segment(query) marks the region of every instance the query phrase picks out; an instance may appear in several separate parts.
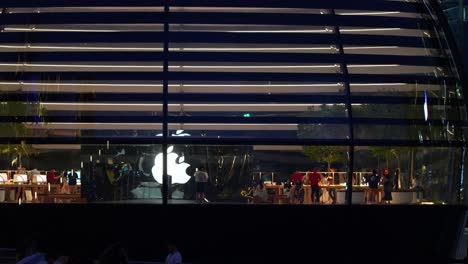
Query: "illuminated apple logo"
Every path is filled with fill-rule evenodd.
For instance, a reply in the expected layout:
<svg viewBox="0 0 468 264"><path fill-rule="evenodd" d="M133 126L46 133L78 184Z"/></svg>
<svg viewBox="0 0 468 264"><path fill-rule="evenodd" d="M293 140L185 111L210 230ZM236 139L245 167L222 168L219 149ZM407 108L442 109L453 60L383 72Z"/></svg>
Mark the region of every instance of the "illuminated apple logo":
<svg viewBox="0 0 468 264"><path fill-rule="evenodd" d="M179 157L177 153L172 152L175 147L171 146L167 150L167 167L168 175L172 176L172 184L186 184L190 179L192 177L186 174L186 169L191 165L184 162L184 156ZM155 158L155 162L152 168L152 173L154 178L158 183L162 184L163 180L162 170L163 162L163 154L161 151Z"/></svg>
<svg viewBox="0 0 468 264"><path fill-rule="evenodd" d="M171 134L171 136L176 137L192 136L188 133L184 133L184 130L176 130L176 133L175 134ZM162 135L164 134L160 133L155 136L164 136Z"/></svg>

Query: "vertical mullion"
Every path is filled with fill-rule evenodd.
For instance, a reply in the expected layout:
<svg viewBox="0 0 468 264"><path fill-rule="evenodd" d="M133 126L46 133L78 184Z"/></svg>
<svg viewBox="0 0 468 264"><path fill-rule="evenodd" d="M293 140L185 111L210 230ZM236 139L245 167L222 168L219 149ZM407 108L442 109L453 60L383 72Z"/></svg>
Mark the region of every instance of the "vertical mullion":
<svg viewBox="0 0 468 264"><path fill-rule="evenodd" d="M464 176L466 175L465 168L465 162L466 148L464 145L460 150L460 165L458 169L458 173L459 177L456 180L457 195L455 200L457 204L461 204L463 202L462 197L465 197L465 205L467 205L468 204L468 200L466 196L467 191L465 187L466 186L466 181L467 177ZM462 193L462 189L464 189L465 193L465 194ZM450 198L450 202L454 201ZM448 190L451 191L451 189Z"/></svg>
<svg viewBox="0 0 468 264"><path fill-rule="evenodd" d="M162 146L163 158L163 162L162 166L163 172L163 180L162 191L163 205L167 205L168 201L168 188L167 161L167 151L168 143L167 145L168 137L168 72L168 56L169 48L168 50L169 34L169 0L166 0L164 4L164 32L163 55L163 122L162 126L163 138Z"/></svg>
<svg viewBox="0 0 468 264"><path fill-rule="evenodd" d="M347 67L347 63L344 54L343 44L340 31L340 28L338 24L338 20L336 18L336 14L334 9L331 9L331 14L333 15L335 23L334 24L334 34L336 35L337 43L341 60L342 72L344 79L344 84L346 95L346 102L348 122L349 134L349 140L350 144L348 146L348 173L346 195L346 200L348 205L352 205L352 194L353 188L352 184L354 169L354 141L353 120L351 98L349 75Z"/></svg>

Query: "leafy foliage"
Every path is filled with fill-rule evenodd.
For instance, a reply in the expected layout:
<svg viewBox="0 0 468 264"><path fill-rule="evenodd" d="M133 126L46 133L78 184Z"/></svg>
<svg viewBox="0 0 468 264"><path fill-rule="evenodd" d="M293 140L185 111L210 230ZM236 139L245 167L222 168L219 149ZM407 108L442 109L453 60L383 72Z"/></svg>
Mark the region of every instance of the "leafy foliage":
<svg viewBox="0 0 468 264"><path fill-rule="evenodd" d="M305 155L314 161L327 163L328 170L330 170L332 164L338 162L344 162L347 160L346 151L345 147L335 146L304 146L303 149Z"/></svg>
<svg viewBox="0 0 468 264"><path fill-rule="evenodd" d="M0 137L7 139L22 139L33 136L35 135L35 131L27 126L24 122L17 121L18 117L27 116L32 116L39 123L45 114L45 109L41 107L38 102L0 102L0 116L12 117L14 119L9 122L0 122ZM0 144L0 154L12 156L11 167L16 163L22 166L22 158L25 157L29 158L30 156L38 154L38 152L31 144L27 144L23 139L19 144L11 144L9 141L4 144Z"/></svg>

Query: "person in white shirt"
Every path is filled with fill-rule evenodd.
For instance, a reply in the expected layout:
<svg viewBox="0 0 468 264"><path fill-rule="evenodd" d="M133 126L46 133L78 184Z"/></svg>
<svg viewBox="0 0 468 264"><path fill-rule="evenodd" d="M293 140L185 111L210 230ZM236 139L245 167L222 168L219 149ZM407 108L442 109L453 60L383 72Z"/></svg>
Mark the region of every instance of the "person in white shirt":
<svg viewBox="0 0 468 264"><path fill-rule="evenodd" d="M182 256L180 252L178 251L176 246L175 243L168 243L168 249L169 253L166 258L165 264L182 264Z"/></svg>
<svg viewBox="0 0 468 264"><path fill-rule="evenodd" d="M194 176L196 184L196 201L200 203L204 201L207 201L205 197L205 191L209 176L208 175L203 166L200 166L196 172L195 172Z"/></svg>

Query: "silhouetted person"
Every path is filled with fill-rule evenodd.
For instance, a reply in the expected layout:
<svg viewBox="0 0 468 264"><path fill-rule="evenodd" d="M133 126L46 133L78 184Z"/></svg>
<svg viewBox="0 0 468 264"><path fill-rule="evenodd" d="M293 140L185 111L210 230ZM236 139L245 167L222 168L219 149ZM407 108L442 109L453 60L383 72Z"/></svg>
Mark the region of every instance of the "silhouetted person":
<svg viewBox="0 0 468 264"><path fill-rule="evenodd" d="M99 264L126 264L128 263L128 259L126 250L124 249L120 243L116 243L109 246L104 250L99 258Z"/></svg>
<svg viewBox="0 0 468 264"><path fill-rule="evenodd" d="M168 245L168 250L169 252L166 258L165 263L166 264L182 264L182 256L180 252L178 250L174 242L169 242Z"/></svg>
<svg viewBox="0 0 468 264"><path fill-rule="evenodd" d="M384 194L383 201L388 204L391 202L392 198L392 193L391 195L393 188L393 180L390 174L389 173L388 169L385 169L383 173L382 184L383 182L384 190Z"/></svg>
<svg viewBox="0 0 468 264"><path fill-rule="evenodd" d="M23 248L19 250L21 256L21 260L16 263L18 264L61 264L57 260L57 255L50 252L46 254L41 249L41 245L39 238L39 234L35 234L30 237L27 237L24 242Z"/></svg>
<svg viewBox="0 0 468 264"><path fill-rule="evenodd" d="M380 180L380 176L377 170L375 168L372 173L373 174L367 175L365 177L366 181L368 184L369 190L368 197L368 201L369 203L373 203L377 202L378 192L378 187Z"/></svg>
<svg viewBox="0 0 468 264"><path fill-rule="evenodd" d="M205 195L207 182L209 177L203 166L200 166L196 172L195 172L194 176L196 184L196 196L197 202L202 203L200 202L206 201Z"/></svg>
<svg viewBox="0 0 468 264"><path fill-rule="evenodd" d="M300 182L302 183L304 176L303 174L298 171L297 171L293 173L291 177L292 179L293 185L296 185L298 181L302 181Z"/></svg>
<svg viewBox="0 0 468 264"><path fill-rule="evenodd" d="M318 172L318 168L314 168L312 174L310 174L309 179L309 180L311 187L311 198L313 203L319 203L320 201L320 191L321 189L320 184L321 180L321 176Z"/></svg>

